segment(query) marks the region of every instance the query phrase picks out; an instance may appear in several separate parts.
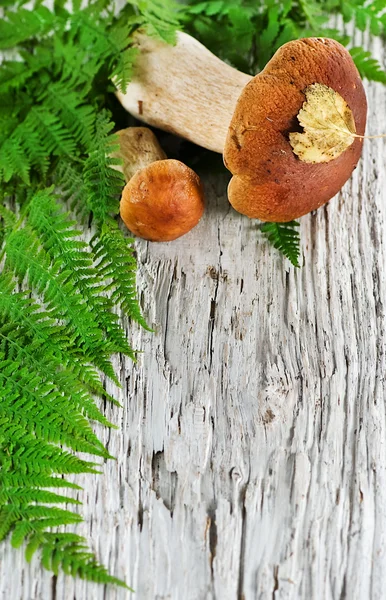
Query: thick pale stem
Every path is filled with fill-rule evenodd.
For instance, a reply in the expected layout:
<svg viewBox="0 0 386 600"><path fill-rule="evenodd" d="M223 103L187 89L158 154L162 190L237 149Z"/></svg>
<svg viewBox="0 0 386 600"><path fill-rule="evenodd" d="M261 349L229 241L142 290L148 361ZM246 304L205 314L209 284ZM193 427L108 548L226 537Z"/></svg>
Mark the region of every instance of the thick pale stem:
<svg viewBox="0 0 386 600"><path fill-rule="evenodd" d="M117 132L119 137L120 151L118 155L123 161L123 166L116 166L115 168L123 173L127 182L131 179L136 172L143 169L153 162L166 159L167 157L160 145L156 137L151 130L145 127L131 127Z"/></svg>
<svg viewBox="0 0 386 600"><path fill-rule="evenodd" d="M178 32L176 45L172 46L137 32L135 44L139 50L133 78L125 94L117 91L117 96L127 111L137 118L149 124L187 139L199 145L219 153L223 152L229 125L238 99L243 89L252 77L229 66L214 55L195 39L186 34Z"/></svg>

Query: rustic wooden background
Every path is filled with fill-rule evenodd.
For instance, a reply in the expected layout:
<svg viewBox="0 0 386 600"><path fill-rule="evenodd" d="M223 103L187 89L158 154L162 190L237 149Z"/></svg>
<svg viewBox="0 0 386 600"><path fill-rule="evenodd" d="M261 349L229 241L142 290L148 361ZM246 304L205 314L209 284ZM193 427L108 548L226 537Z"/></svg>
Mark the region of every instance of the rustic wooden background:
<svg viewBox="0 0 386 600"><path fill-rule="evenodd" d="M101 561L136 590L135 594L43 572L37 559L27 566L22 552L0 544L0 599L5 600L185 600L384 599L386 586L386 431L385 397L386 349L385 303L386 295L386 156L384 139L365 142L363 159L342 192L327 206L301 220L303 267L296 271L259 237L257 225L233 211L226 199L226 176L205 176L208 210L198 227L185 237L168 244L137 243L140 268L138 281L146 315L156 329L155 335L129 327L134 346L143 350L137 365L127 360L116 360L124 391L108 390L120 396L124 409L106 407L107 416L120 427L115 431L98 431L117 460L104 464L104 475L76 478L85 487L80 496L85 523L76 530L87 537ZM386 131L386 92L381 84L367 84L370 132ZM385 65L385 52L378 44L373 50Z"/></svg>

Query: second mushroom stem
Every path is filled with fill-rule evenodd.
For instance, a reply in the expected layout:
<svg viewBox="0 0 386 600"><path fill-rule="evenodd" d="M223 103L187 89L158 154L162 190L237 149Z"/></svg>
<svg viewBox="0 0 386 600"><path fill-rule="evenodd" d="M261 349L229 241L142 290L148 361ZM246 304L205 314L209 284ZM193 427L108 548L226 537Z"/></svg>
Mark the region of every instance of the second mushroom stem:
<svg viewBox="0 0 386 600"><path fill-rule="evenodd" d="M123 159L123 163L122 167L114 167L123 172L126 182L128 182L136 173L154 162L167 159L167 156L161 147L156 137L151 130L145 127L132 127L118 131L120 149L119 156Z"/></svg>
<svg viewBox="0 0 386 600"><path fill-rule="evenodd" d="M243 89L252 77L237 70L223 62L196 40L187 34L178 32L176 45L172 46L137 32L135 45L139 50L133 78L125 94L118 91L117 96L127 111L137 118L153 126L168 131L215 152L223 153L226 138L230 122L238 99Z"/></svg>

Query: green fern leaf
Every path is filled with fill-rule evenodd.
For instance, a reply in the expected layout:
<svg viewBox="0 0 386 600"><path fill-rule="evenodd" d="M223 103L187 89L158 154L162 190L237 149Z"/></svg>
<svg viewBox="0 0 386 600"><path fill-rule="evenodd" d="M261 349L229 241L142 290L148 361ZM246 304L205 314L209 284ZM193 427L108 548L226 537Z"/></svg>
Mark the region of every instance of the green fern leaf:
<svg viewBox="0 0 386 600"><path fill-rule="evenodd" d="M29 178L30 165L25 156L20 140L13 136L5 140L0 148L0 180L8 182L15 176L20 177L24 183L29 184L30 179Z"/></svg>
<svg viewBox="0 0 386 600"><path fill-rule="evenodd" d="M295 221L291 221L286 223L264 223L261 227L262 233L266 235L268 241L286 257L288 258L295 267L299 267L300 245L300 238L299 233L296 229L299 225L299 223Z"/></svg>
<svg viewBox="0 0 386 600"><path fill-rule="evenodd" d="M65 159L63 159L58 166L57 173L57 180L63 191L63 196L65 201L70 204L71 209L84 225L88 222L90 213L88 206L88 192L84 184L83 172L79 169L79 165Z"/></svg>
<svg viewBox="0 0 386 600"><path fill-rule="evenodd" d="M13 229L15 227L17 220L17 218L14 212L10 210L5 206L0 204L0 217L3 221L3 225L8 231Z"/></svg>
<svg viewBox="0 0 386 600"><path fill-rule="evenodd" d="M141 17L133 17L129 22L131 26L141 26L145 28L147 34L161 39L170 44L174 44L176 37L176 30L179 26L179 15L182 8L173 0L152 0L152 2L139 2L138 6Z"/></svg>
<svg viewBox="0 0 386 600"><path fill-rule="evenodd" d="M94 132L95 112L94 107L84 102L84 95L86 90L82 89L82 81L66 80L48 85L46 89L38 97L39 101L43 103L52 112L60 116L61 122L71 134L74 140L79 144L88 147L92 140Z"/></svg>
<svg viewBox="0 0 386 600"><path fill-rule="evenodd" d="M93 254L86 250L87 244L74 239L80 232L72 228L74 223L67 220L66 215L60 211L56 202L49 191L42 191L34 196L30 202L28 213L28 222L38 235L44 248L54 261L58 261L62 269L71 272L71 278L74 285L87 303L88 308L91 309L101 329L105 331L106 339L114 343L113 352L121 352L132 357L134 355L118 322L118 316L112 312L113 303L103 294L106 290L106 286L100 283L100 275L93 265Z"/></svg>
<svg viewBox="0 0 386 600"><path fill-rule="evenodd" d="M32 122L32 126L39 132L40 138L45 140L44 146L48 154L52 154L56 156L66 155L71 156L76 155L76 148L75 143L69 131L66 131L63 126L58 117L50 112L48 108L43 106L31 107L29 114Z"/></svg>
<svg viewBox="0 0 386 600"><path fill-rule="evenodd" d="M13 513L7 512L0 508L0 541L4 540L9 534L17 520L17 518Z"/></svg>
<svg viewBox="0 0 386 600"><path fill-rule="evenodd" d="M111 157L111 154L118 149L118 141L116 135L110 135L113 128L113 124L107 111L103 111L98 115L96 123L96 129L89 156L85 162L83 175L87 194L87 201L88 209L92 212L96 219L97 223L103 223L110 214L117 214L119 211L119 200L124 184L124 176L120 173L111 167L118 164L118 160Z"/></svg>
<svg viewBox="0 0 386 600"><path fill-rule="evenodd" d="M39 489L47 487L64 488L68 488L76 490L82 490L81 486L66 480L60 477L53 477L42 474L36 474L33 476L27 476L18 472L13 472L5 471L0 474L0 485L1 489L11 488L16 490L22 488L28 493L29 489Z"/></svg>
<svg viewBox="0 0 386 600"><path fill-rule="evenodd" d="M42 295L48 309L54 317L65 322L70 337L75 340L96 366L102 370L105 374L118 384L117 379L109 359L110 353L109 345L105 341L94 317L87 309L87 305L79 293L73 289L70 271L61 271L59 260L52 262L40 244L39 240L30 229L25 228L11 233L6 242L6 268L15 272L21 282L26 278L31 289Z"/></svg>
<svg viewBox="0 0 386 600"><path fill-rule="evenodd" d="M262 32L260 36L260 45L272 46L274 41L279 33L280 29L279 16L279 7L274 5L268 14L268 21L267 26Z"/></svg>
<svg viewBox="0 0 386 600"><path fill-rule="evenodd" d="M132 246L111 223L119 208L119 199L124 182L122 176L112 168L118 161L110 157L117 145L110 116L105 109L110 78L125 88L130 77L135 53L131 46L130 31L142 24L158 35L171 39L177 24L171 2L129 4L116 19L111 0L94 0L84 7L76 0L71 13L63 0L57 0L51 10L41 7L41 0L36 0L28 10L19 8L25 0L19 0L0 22L0 46L17 46L17 60L3 62L0 72L0 179L2 198L12 192L16 209L0 208L0 238L4 268L0 278L0 531L2 539L10 533L16 547L26 540L28 558L37 550L41 551L43 565L57 573L61 567L64 572L104 583L125 584L109 575L86 548L83 540L72 534L49 534L46 529L79 521L80 517L68 511L58 511L46 504L66 503L66 496L44 488L79 487L62 479L68 473L98 473L97 464L79 458L65 448L107 458L108 454L92 430L90 420L96 420L106 426L112 426L96 407L94 393L117 403L103 388L97 368L118 384L111 362L111 353L119 351L134 357L116 313L117 301L127 291L123 304L135 318L142 319L135 295L135 262ZM87 218L91 210L95 236L90 245L80 241L78 227L62 208L68 193L74 195L70 202ZM49 187L52 183L66 191L55 196ZM116 281L125 265L129 270L120 283ZM114 271L114 260L119 258L119 269ZM127 17L135 18L129 26Z"/></svg>
<svg viewBox="0 0 386 600"><path fill-rule="evenodd" d="M46 145L46 140L44 135L44 131L37 127L35 118L32 112L29 112L23 121L18 126L13 133L12 138L16 140L22 146L24 153L24 158L30 170L33 166L37 167L41 175L45 177L49 167L49 149ZM14 175L18 175L18 173L14 171Z"/></svg>
<svg viewBox="0 0 386 600"><path fill-rule="evenodd" d="M51 444L35 438L16 423L12 422L5 414L4 410L0 406L0 463L3 469L18 472L28 476L43 475L49 476L55 473L65 474L86 472L91 473L100 473L95 468L98 464L80 459L74 455Z"/></svg>
<svg viewBox="0 0 386 600"><path fill-rule="evenodd" d="M60 565L64 573L104 584L114 584L125 588L132 591L123 581L109 575L106 569L97 562L93 554L85 551L86 546L82 537L69 534L56 534L45 532L42 537L40 543L42 550L42 560L43 566L47 569L58 573Z"/></svg>
<svg viewBox="0 0 386 600"><path fill-rule="evenodd" d="M3 505L11 501L14 506L24 506L31 503L36 503L40 504L45 503L53 503L76 504L80 506L81 502L73 498L55 493L50 491L37 489L19 489L21 488L7 486L7 488L3 487L0 491L0 505Z"/></svg>
<svg viewBox="0 0 386 600"><path fill-rule="evenodd" d="M13 61L3 61L0 73L0 94L9 94L13 90L19 88L41 68L41 64L37 63L33 66L26 68L25 62Z"/></svg>
<svg viewBox="0 0 386 600"><path fill-rule="evenodd" d="M377 60L372 57L370 52L366 51L359 47L355 47L350 49L350 53L356 65L361 76L366 78L370 80L377 81L386 84L386 71L382 69L381 65Z"/></svg>
<svg viewBox="0 0 386 600"><path fill-rule="evenodd" d="M53 13L47 8L43 6L38 6L32 10L20 9L16 12L10 11L6 13L6 17L0 20L0 49L5 49L14 47L32 38L37 37L46 33L50 30L54 24L55 20Z"/></svg>
<svg viewBox="0 0 386 600"><path fill-rule="evenodd" d="M141 313L136 297L136 263L133 253L132 245L133 240L125 238L115 221L111 220L104 223L98 239L94 240L93 248L98 265L98 269L107 280L111 280L110 287L112 291L112 298L115 303L120 305L125 313L140 324L146 329L150 330L145 321Z"/></svg>
<svg viewBox="0 0 386 600"><path fill-rule="evenodd" d="M11 273L3 273L0 277L0 316L7 322L13 323L23 331L27 331L45 351L52 361L56 361L59 370L63 370L61 377L65 377L66 369L90 390L101 395L107 395L100 382L99 376L93 367L89 364L83 353L73 345L64 325L60 324L33 299L29 296L28 291L15 293L15 282ZM85 411L92 419L104 422L101 414L89 406ZM64 385L70 390L72 389L66 381Z"/></svg>
<svg viewBox="0 0 386 600"><path fill-rule="evenodd" d="M78 407L73 407L74 395L69 390L69 399L56 391L50 379L54 379L55 374L49 361L39 356L38 350L34 345L14 348L16 344L12 339L12 331L6 337L0 330L0 341L6 340L9 359L4 360L0 349L0 396L2 403L2 411L9 419L37 437L48 442L62 443L75 450L87 452L104 457L109 457L104 447L93 432L88 421L79 411ZM46 361L47 373L35 373L36 365L41 362L43 368ZM31 354L35 350L36 357Z"/></svg>

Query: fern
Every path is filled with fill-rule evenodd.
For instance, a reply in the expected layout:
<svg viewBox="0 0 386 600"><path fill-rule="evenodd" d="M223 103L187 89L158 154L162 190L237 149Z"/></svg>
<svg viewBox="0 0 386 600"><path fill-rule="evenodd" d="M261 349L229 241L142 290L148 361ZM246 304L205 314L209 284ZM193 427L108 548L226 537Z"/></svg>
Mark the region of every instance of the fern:
<svg viewBox="0 0 386 600"><path fill-rule="evenodd" d="M11 48L29 40L33 37L37 37L49 32L52 28L54 21L54 16L50 10L43 6L36 6L33 11L21 8L16 12L10 11L6 13L6 17L0 21L0 49L6 49Z"/></svg>
<svg viewBox="0 0 386 600"><path fill-rule="evenodd" d="M354 60L358 69L358 70L362 77L365 77L370 80L377 81L386 84L386 72L382 68L380 64L377 60L372 57L370 52L366 51L359 47L354 47L350 49L350 53Z"/></svg>
<svg viewBox="0 0 386 600"><path fill-rule="evenodd" d="M151 3L137 2L141 8L142 18L135 17L131 22L144 27L148 35L157 37L171 44L175 43L175 29L179 27L178 13L180 12L180 6L173 0L155 0Z"/></svg>
<svg viewBox="0 0 386 600"><path fill-rule="evenodd" d="M55 383L50 380L55 378L55 371L49 371L51 365L48 360L42 360L38 353L36 358L30 353L36 351L36 347L20 348L10 334L6 335L4 328L0 334L2 342L7 342L10 359L4 360L4 351L0 352L0 392L3 399L2 409L27 431L33 434L40 439L56 443L62 442L74 450L92 453L104 457L109 456L93 432L88 420L79 411L79 404L82 408L83 401L75 396L67 390L67 397L55 389ZM40 378L36 375L31 375L39 362L47 366L48 373ZM26 366L21 370L18 366L23 358Z"/></svg>
<svg viewBox="0 0 386 600"><path fill-rule="evenodd" d="M42 548L42 563L45 568L54 572L54 574L58 574L60 566L64 573L93 581L99 583L108 583L117 585L133 591L120 580L109 575L105 568L96 561L93 554L87 551L87 546L84 539L80 536L67 533L60 533L54 534L40 531L30 536L26 551L26 557L29 562L33 555L38 548Z"/></svg>
<svg viewBox="0 0 386 600"><path fill-rule="evenodd" d="M67 335L100 370L116 381L116 377L109 360L109 354L111 350L108 345L104 343L103 335L99 328L94 316L88 309L87 304L79 293L72 286L72 273L61 269L60 260L51 261L44 249L40 247L39 238L27 227L9 235L6 242L6 257L5 268L14 271L21 283L26 278L29 285L37 294L41 294L48 309L58 321L64 321Z"/></svg>
<svg viewBox="0 0 386 600"><path fill-rule="evenodd" d="M28 222L40 237L44 248L53 259L59 262L62 269L70 273L72 285L82 296L86 302L89 310L91 309L100 329L104 332L104 340L111 340L114 345L110 347L113 352L120 352L133 357L133 353L119 324L117 315L113 311L113 301L104 294L105 286L101 284L98 271L94 266L95 259L87 244L75 239L81 232L72 228L77 224L68 220L66 216L60 209L52 194L45 192L39 192L30 202L28 214ZM135 267L135 261L132 261L132 267Z"/></svg>
<svg viewBox="0 0 386 600"><path fill-rule="evenodd" d="M80 451L102 461L111 457L92 429L93 421L113 428L97 406L95 395L119 404L103 389L100 372L119 385L110 359L117 352L136 358L116 312L119 306L145 325L137 303L135 280L136 265L131 241L126 240L115 224L123 178L113 167L117 160L109 157L115 147L114 124L109 113L112 78L124 88L130 78L135 51L131 47L130 33L140 25L153 27L152 20L160 5L150 1L130 3L116 16L112 0L91 0L86 8L79 0L73 0L71 10L63 0L56 1L51 11L36 0L29 9L20 7L26 3L3 1L4 16L0 21L0 49L12 48L15 59L5 58L0 68L0 189L3 202L0 208L0 234L2 265L0 287L0 540L10 536L13 547L25 543L27 559L40 550L43 567L103 583L126 584L109 574L86 549L83 538L71 533L57 533L56 528L81 521L81 515L51 505L79 504L78 500L56 492L55 488L80 489L64 478L69 473L99 473L98 464L75 456ZM159 22L160 31L172 37L176 24L172 8L164 8L165 23ZM78 239L91 212L93 219L93 237L91 245ZM77 220L65 210L69 195ZM122 282L118 281L124 265L126 269Z"/></svg>
<svg viewBox="0 0 386 600"><path fill-rule="evenodd" d="M266 235L269 242L285 256L288 258L295 267L300 267L299 263L300 249L299 245L300 239L299 233L296 228L299 227L299 223L295 221L291 221L286 223L264 223L261 227L262 233Z"/></svg>
<svg viewBox="0 0 386 600"><path fill-rule="evenodd" d="M46 353L61 367L73 373L87 389L99 394L105 394L96 370L87 362L87 357L82 356L81 352L73 344L70 337L66 333L64 325L59 323L52 317L52 313L46 311L26 292L15 292L16 284L11 273L0 275L0 318L7 323L13 323L15 328L17 327L24 330L44 348ZM92 418L98 420L103 419L101 415L97 417L98 412L93 411Z"/></svg>
<svg viewBox="0 0 386 600"><path fill-rule="evenodd" d="M334 38L345 45L349 45L351 40L339 31L328 26L328 22L332 14L341 14L346 22L353 21L358 29L362 31L369 29L372 35L379 36L385 33L386 23L385 2L381 0L370 2L366 0L298 0L263 0L257 2L230 0L185 0L184 19L187 29L220 57L229 61L237 67L253 74L264 66L273 54L282 44L297 38L311 36L322 36ZM381 66L377 69L371 68L369 64L367 69L361 69L362 76L381 82L379 70L383 71ZM360 69L362 61L361 55L354 53L353 57ZM213 27L213 17L216 21L218 27Z"/></svg>
<svg viewBox="0 0 386 600"><path fill-rule="evenodd" d="M110 156L115 151L119 148L116 136L110 135L113 125L107 112L103 112L97 116L94 137L91 146L89 155L84 164L83 175L87 199L87 207L93 214L98 224L104 222L109 214L119 212L119 207L118 200L122 189L124 185L124 176L119 172L111 167L119 163L119 160Z"/></svg>
<svg viewBox="0 0 386 600"><path fill-rule="evenodd" d="M85 89L79 90L80 86L77 81L72 78L72 80L67 80L48 85L39 97L39 100L44 103L51 111L59 111L60 119L70 133L73 139L81 146L85 145L89 147L92 141L94 132L95 112L93 107L85 102Z"/></svg>
<svg viewBox="0 0 386 600"><path fill-rule="evenodd" d="M110 280L110 287L113 301L122 307L123 311L133 319L142 325L145 329L149 329L145 321L142 316L136 300L136 287L133 267L136 263L133 257L128 251L128 245L133 240L127 240L118 228L114 220L104 222L100 236L98 240L93 240L94 244L93 247L98 264L98 270L106 279ZM115 277L116 272L119 276Z"/></svg>

